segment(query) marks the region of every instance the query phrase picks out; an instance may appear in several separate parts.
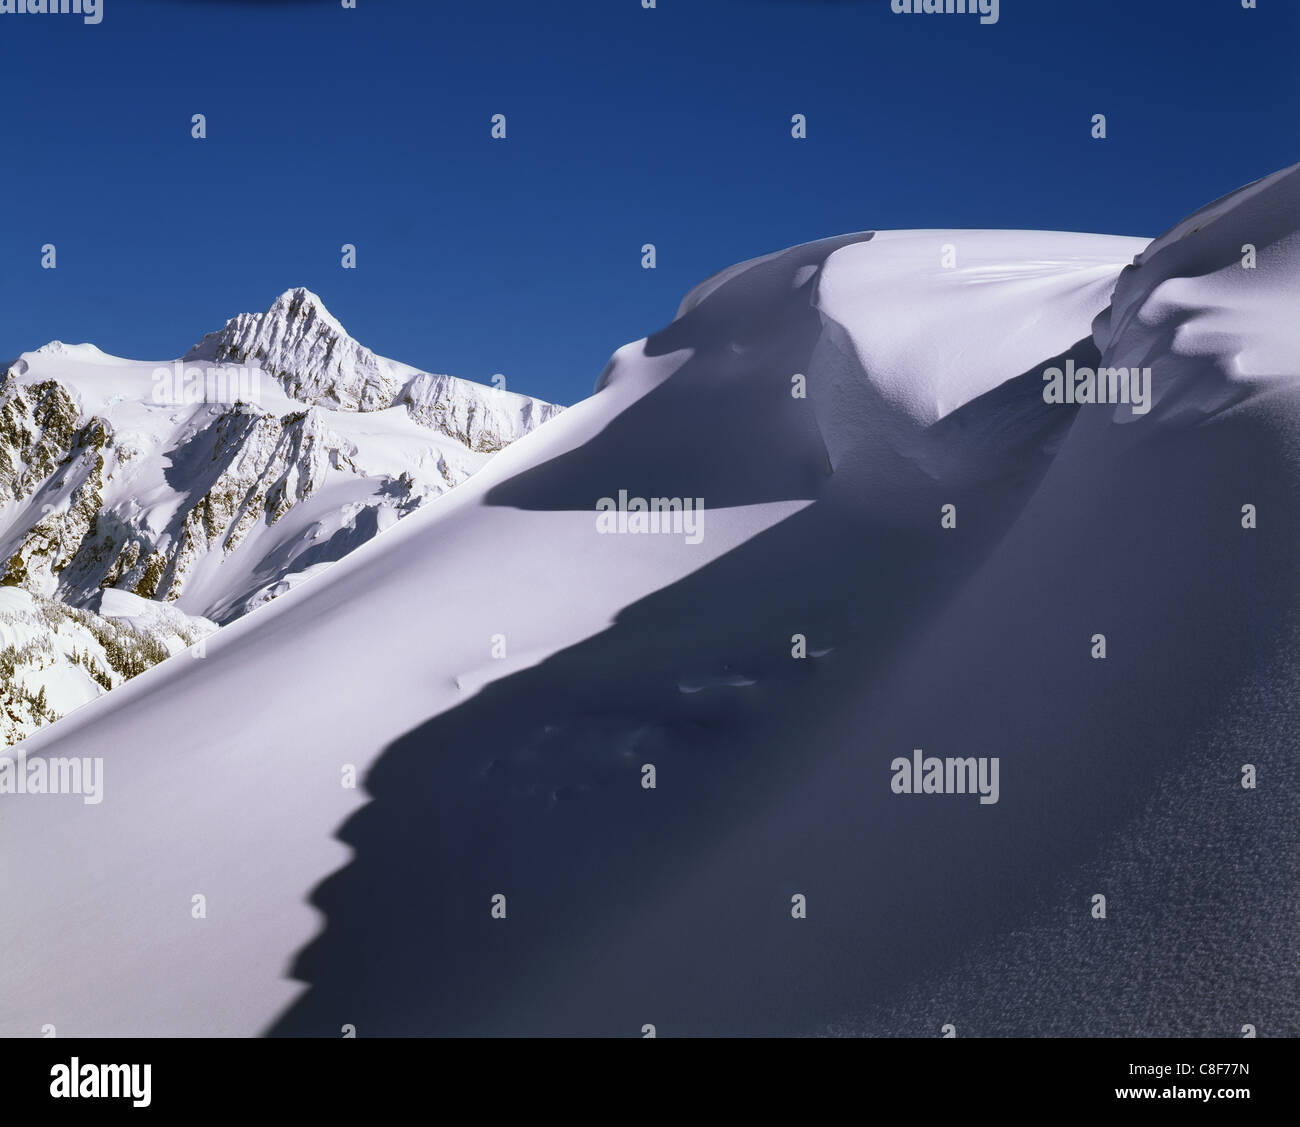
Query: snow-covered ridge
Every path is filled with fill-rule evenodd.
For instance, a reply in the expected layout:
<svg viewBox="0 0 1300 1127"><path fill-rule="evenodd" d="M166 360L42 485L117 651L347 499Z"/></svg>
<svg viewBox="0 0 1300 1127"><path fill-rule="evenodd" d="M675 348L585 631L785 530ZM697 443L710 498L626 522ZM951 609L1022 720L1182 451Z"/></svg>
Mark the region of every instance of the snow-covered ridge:
<svg viewBox="0 0 1300 1127"><path fill-rule="evenodd" d="M336 1035L345 1021L367 1035L478 1034L636 1035L854 1033L935 1036L946 1021L966 1035L1237 1035L1244 1021L1281 1037L1300 1033L1295 1003L1300 631L1300 318L1278 315L1300 280L1300 171L1289 169L1221 201L1209 221L1180 224L1157 242L1071 234L945 231L859 233L785 250L725 271L691 294L670 326L615 353L593 396L505 450L469 482L270 606L214 635L203 662L176 657L31 738L32 756L104 756L104 803L0 797L0 857L41 848L41 864L13 866L0 912L0 1031L28 1035L55 1014L62 1034ZM1042 373L1062 358L1152 366L1152 410L1046 402ZM598 535L593 504L619 492L706 499L706 537ZM891 790L892 761L921 747L928 757L998 757L999 801ZM204 894L211 918L195 926L193 893ZM1089 911L1100 890L1112 909L1104 921Z"/></svg>

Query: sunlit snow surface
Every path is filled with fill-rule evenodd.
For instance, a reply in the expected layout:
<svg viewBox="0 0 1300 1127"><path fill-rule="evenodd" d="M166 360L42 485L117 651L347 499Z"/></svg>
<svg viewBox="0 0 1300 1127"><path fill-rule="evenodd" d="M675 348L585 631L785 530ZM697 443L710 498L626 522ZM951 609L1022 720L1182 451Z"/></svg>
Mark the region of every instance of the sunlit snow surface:
<svg viewBox="0 0 1300 1127"><path fill-rule="evenodd" d="M12 1034L261 1034L589 1033L894 1034L1158 1035L1296 1034L1297 940L1297 477L1300 473L1299 171L1289 170L1215 204L1159 240L1040 233L941 231L861 233L795 248L726 270L694 291L671 326L616 353L595 395L512 445L470 479L316 577L209 639L206 659L174 658L30 739L28 754L105 757L105 798L0 797L0 1031ZM1152 366L1153 409L1045 404L1042 369L1064 363ZM892 793L890 762L920 747L927 755L1001 758L1001 799ZM705 538L597 533L595 505L623 489L631 496L705 499ZM1243 270L1243 245L1257 247L1258 269Z"/></svg>

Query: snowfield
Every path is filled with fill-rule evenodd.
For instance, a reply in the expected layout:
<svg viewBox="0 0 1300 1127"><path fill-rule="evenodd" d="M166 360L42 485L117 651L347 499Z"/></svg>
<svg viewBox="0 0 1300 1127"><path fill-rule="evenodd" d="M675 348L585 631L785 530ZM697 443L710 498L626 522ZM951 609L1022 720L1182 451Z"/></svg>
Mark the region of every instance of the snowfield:
<svg viewBox="0 0 1300 1127"><path fill-rule="evenodd" d="M237 1035L602 1034L776 1034L1035 1035L1297 1035L1300 879L1298 519L1300 515L1300 165L1218 201L1157 239L999 231L861 232L793 248L724 270L689 293L670 326L615 353L593 395L476 466L468 448L456 464L467 479L299 584L250 616L233 615L270 582L280 523L262 529L246 564L189 572L175 608L228 624L205 640L205 656L176 655L24 741L27 758L103 758L103 802L68 795L0 794L0 1032L10 1035ZM348 351L344 394L320 352L291 390L310 401L329 449L361 451L391 477L415 419L409 375ZM1151 367L1152 408L1045 402L1044 370ZM597 505L622 494L641 500L704 499L704 534L598 531ZM891 782L919 748L925 757L1000 763L996 802L968 793L900 793ZM241 322L207 354L268 363L312 338ZM105 361L77 354L61 370L88 403ZM284 517L293 545L323 516L303 503ZM139 617L105 591L99 613Z"/></svg>

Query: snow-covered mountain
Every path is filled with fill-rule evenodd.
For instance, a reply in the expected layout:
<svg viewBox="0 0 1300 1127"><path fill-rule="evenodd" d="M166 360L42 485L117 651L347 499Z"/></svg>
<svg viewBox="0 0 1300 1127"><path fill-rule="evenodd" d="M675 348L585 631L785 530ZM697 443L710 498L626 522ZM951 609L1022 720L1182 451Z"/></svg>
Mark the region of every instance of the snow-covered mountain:
<svg viewBox="0 0 1300 1127"><path fill-rule="evenodd" d="M183 361L255 366L272 376L292 399L302 403L339 410L369 412L404 406L411 417L477 452L489 453L500 449L559 412L558 406L444 375L433 375L379 356L354 341L314 294L302 287L282 294L265 314L243 314L229 321L223 330L208 335L187 354Z"/></svg>
<svg viewBox="0 0 1300 1127"><path fill-rule="evenodd" d="M239 316L180 360L158 364L112 358L91 345L52 343L22 356L0 374L0 576L5 584L93 615L106 589L172 604L201 634L204 620L225 624L298 584L481 468L494 452L559 412L559 407L498 389L422 372L375 355L351 339L314 294L298 288L279 297L266 314Z"/></svg>
<svg viewBox="0 0 1300 1127"><path fill-rule="evenodd" d="M529 1033L659 1035L714 1033L1093 1034L1294 1035L1300 840L1296 681L1300 665L1300 320L1290 315L1300 274L1300 166L1214 203L1155 241L1094 235L945 230L854 233L771 254L723 271L690 293L670 326L615 353L593 396L500 453L474 477L274 603L210 637L204 660L175 656L26 741L27 763L103 759L103 798L0 793L0 856L40 861L6 866L0 912L0 1031L13 1034L312 1034ZM1151 369L1147 401L1097 403L1098 369ZM656 511L657 534L637 499L689 502L697 538ZM899 786L914 757L939 757L939 786ZM997 785L975 794L945 785L967 760ZM356 402L387 403L398 382L376 374ZM1053 371L1070 372L1070 403L1052 397Z"/></svg>

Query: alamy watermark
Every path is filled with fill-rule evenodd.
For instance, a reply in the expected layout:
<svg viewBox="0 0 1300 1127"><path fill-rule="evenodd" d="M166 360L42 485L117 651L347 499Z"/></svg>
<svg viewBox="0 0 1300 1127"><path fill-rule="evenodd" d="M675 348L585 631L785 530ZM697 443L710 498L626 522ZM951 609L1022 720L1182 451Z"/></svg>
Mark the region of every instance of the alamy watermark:
<svg viewBox="0 0 1300 1127"><path fill-rule="evenodd" d="M259 403L261 394L261 369L228 365L206 367L186 365L177 360L169 367L159 367L153 371L153 403L160 405L181 405L203 403L233 404L237 402Z"/></svg>
<svg viewBox="0 0 1300 1127"><path fill-rule="evenodd" d="M97 25L103 20L103 0L0 0L0 15L15 14L42 15L82 15L84 24Z"/></svg>
<svg viewBox="0 0 1300 1127"><path fill-rule="evenodd" d="M627 490L620 490L617 498L603 497L596 504L596 527L598 533L649 534L671 534L684 535L686 543L694 545L702 542L704 531L704 498L657 498L629 497Z"/></svg>
<svg viewBox="0 0 1300 1127"><path fill-rule="evenodd" d="M0 756L0 795L81 795L86 805L97 805L103 800L103 759L98 757L28 758L25 751L19 751L13 756Z"/></svg>
<svg viewBox="0 0 1300 1127"><path fill-rule="evenodd" d="M1076 367L1073 359L1068 359L1064 370L1053 367L1043 371L1043 400L1049 404L1129 404L1134 414L1145 414L1151 409L1151 368L1100 368Z"/></svg>
<svg viewBox="0 0 1300 1127"><path fill-rule="evenodd" d="M51 1081L49 1090L51 1098L89 1098L130 1099L135 1107L148 1107L151 1103L151 1064L104 1064L82 1063L79 1057L73 1056L67 1064L55 1064L50 1071Z"/></svg>
<svg viewBox="0 0 1300 1127"><path fill-rule="evenodd" d="M897 794L979 794L981 804L989 805L998 803L1000 795L1000 758L952 757L942 758L924 756L922 750L916 749L911 759L899 756L891 762L891 790Z"/></svg>
<svg viewBox="0 0 1300 1127"><path fill-rule="evenodd" d="M979 15L981 24L986 25L997 24L999 17L999 0L891 0L891 8L894 14L966 14Z"/></svg>

